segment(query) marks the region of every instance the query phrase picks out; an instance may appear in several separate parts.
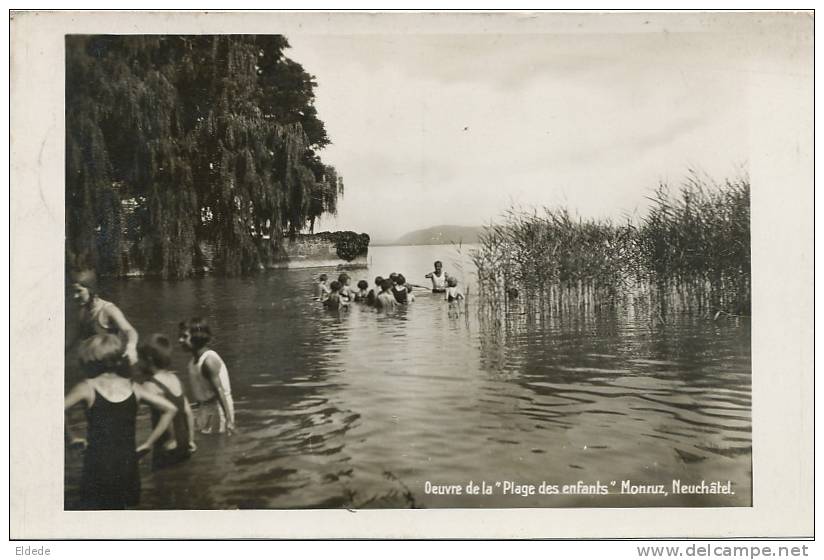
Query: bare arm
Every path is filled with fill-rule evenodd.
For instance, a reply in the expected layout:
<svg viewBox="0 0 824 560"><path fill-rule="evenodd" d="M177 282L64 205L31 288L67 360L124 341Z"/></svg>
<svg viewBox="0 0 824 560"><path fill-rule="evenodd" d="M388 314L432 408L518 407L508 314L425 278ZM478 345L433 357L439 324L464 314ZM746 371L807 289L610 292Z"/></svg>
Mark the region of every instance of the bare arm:
<svg viewBox="0 0 824 560"><path fill-rule="evenodd" d="M66 412L71 408L84 401L89 407L93 400L94 396L92 387L88 382L83 381L73 387L66 395L64 401L64 412ZM85 438L73 435L69 427L68 419L64 419L64 425L65 439L71 446L75 445L85 447L86 442Z"/></svg>
<svg viewBox="0 0 824 560"><path fill-rule="evenodd" d="M106 306L106 311L110 320L126 335L127 339L125 354L129 361L133 366L137 361L137 355L136 348L138 341L138 333L125 317L121 310L113 304Z"/></svg>
<svg viewBox="0 0 824 560"><path fill-rule="evenodd" d="M189 432L189 441L188 443L190 451L195 451L197 447L194 441L194 435L195 431L193 411L192 410L188 398L184 397L184 412L186 416L186 419Z"/></svg>
<svg viewBox="0 0 824 560"><path fill-rule="evenodd" d="M168 428L177 410L176 406L162 396L154 394L141 386L133 383L133 389L138 399L146 402L158 410L162 413L158 422L144 443L137 448L137 451L148 450L154 443Z"/></svg>
<svg viewBox="0 0 824 560"><path fill-rule="evenodd" d="M207 375L216 391L219 401L226 417L227 425L227 429L230 433L234 430L235 418L233 405L227 398L228 388L224 387L220 379L219 373L221 365L218 359L212 354L206 357L203 365Z"/></svg>

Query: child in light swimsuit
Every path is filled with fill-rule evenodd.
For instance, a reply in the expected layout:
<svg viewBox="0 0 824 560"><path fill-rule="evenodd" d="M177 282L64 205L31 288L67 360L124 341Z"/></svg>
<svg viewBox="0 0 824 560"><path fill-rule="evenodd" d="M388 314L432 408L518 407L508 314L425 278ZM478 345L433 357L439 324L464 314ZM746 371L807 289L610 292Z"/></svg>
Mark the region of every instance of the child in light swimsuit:
<svg viewBox="0 0 824 560"><path fill-rule="evenodd" d="M342 300L348 303L353 299L353 294L350 286L351 282L351 279L348 274L344 273L339 275L338 282L340 285L340 296Z"/></svg>
<svg viewBox="0 0 824 560"><path fill-rule="evenodd" d="M328 296L330 292L329 288L326 284L327 278L327 274L321 274L318 279L318 283L316 285L316 294L315 299L320 301L324 301Z"/></svg>
<svg viewBox="0 0 824 560"><path fill-rule="evenodd" d="M191 353L192 357L188 365L190 385L194 399L200 404L195 417L195 428L204 434L221 433L233 433L235 429L235 414L228 369L220 356L207 346L211 339L211 331L204 319L194 318L187 322L180 323L180 331L179 340L183 348Z"/></svg>
<svg viewBox="0 0 824 560"><path fill-rule="evenodd" d="M457 287L458 283L457 278L453 277L448 277L447 282L447 287L445 291L445 300L451 303L459 301L464 299L464 296L461 292L459 288Z"/></svg>
<svg viewBox="0 0 824 560"><path fill-rule="evenodd" d="M368 297L368 282L365 280L361 280L357 283L358 291L354 295L354 301L359 302L366 302Z"/></svg>

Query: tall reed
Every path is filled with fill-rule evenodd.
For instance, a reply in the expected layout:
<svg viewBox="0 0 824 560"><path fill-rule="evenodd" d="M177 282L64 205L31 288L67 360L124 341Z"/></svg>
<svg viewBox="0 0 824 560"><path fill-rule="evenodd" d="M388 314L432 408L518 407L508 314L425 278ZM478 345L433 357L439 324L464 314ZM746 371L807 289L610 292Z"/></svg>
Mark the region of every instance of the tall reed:
<svg viewBox="0 0 824 560"><path fill-rule="evenodd" d="M748 180L727 181L722 185L709 184L692 175L682 185L676 196L667 185L660 185L652 198L653 205L638 231L637 243L639 264L649 281L655 284L659 296L677 299L677 303L689 310L749 314L751 305L750 290L750 186Z"/></svg>
<svg viewBox="0 0 824 560"><path fill-rule="evenodd" d="M477 267L481 305L492 311L504 308L516 299L529 310L562 314L577 309L597 309L618 304L631 298L648 298L660 313L675 308L704 313L748 314L750 309L750 188L747 178L718 185L692 174L675 193L667 184L660 184L650 199L652 204L646 216L619 223L575 217L566 209L508 210L500 223L486 227L472 259Z"/></svg>

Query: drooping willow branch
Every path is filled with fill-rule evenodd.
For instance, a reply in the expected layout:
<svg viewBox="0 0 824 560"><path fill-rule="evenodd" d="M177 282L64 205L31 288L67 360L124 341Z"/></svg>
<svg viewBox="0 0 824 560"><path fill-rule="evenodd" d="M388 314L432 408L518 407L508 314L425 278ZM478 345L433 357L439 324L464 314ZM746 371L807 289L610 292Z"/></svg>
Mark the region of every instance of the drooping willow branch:
<svg viewBox="0 0 824 560"><path fill-rule="evenodd" d="M68 260L71 265L93 267L103 274L122 274L132 267L164 277L183 277L191 272L204 242L213 248L213 265L225 275L255 270L286 234L314 228L316 218L335 211L344 185L334 168L323 163L316 152L330 142L314 107L314 77L283 54L289 43L281 36L227 36L67 36L66 44L66 225Z"/></svg>

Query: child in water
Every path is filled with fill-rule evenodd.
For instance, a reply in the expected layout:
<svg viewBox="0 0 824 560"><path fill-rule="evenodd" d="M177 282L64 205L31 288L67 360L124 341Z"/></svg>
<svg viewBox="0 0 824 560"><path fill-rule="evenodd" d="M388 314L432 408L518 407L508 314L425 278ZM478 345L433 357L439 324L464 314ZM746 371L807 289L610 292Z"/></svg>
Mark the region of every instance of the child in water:
<svg viewBox="0 0 824 560"><path fill-rule="evenodd" d="M457 278L453 277L448 277L447 282L447 287L445 293L445 300L451 303L464 299L464 295L463 295L458 287L457 288L458 283Z"/></svg>
<svg viewBox="0 0 824 560"><path fill-rule="evenodd" d="M207 346L212 338L210 327L203 319L194 318L189 321L180 323L179 341L184 349L191 353L192 357L188 365L190 386L194 398L200 405L195 418L195 428L204 434L219 433L227 433L231 435L235 429L235 414L228 370L220 356Z"/></svg>
<svg viewBox="0 0 824 560"><path fill-rule="evenodd" d="M370 290L367 295L366 301L368 305L373 306L377 305L377 298L381 290L381 286L384 279L380 276L375 277L375 288Z"/></svg>
<svg viewBox="0 0 824 560"><path fill-rule="evenodd" d="M344 302L344 301L340 294L340 283L336 280L332 280L332 283L328 287L333 291L329 292L329 297L323 302L323 306L327 309L340 309Z"/></svg>
<svg viewBox="0 0 824 560"><path fill-rule="evenodd" d="M140 484L138 464L139 454L149 450L168 428L178 410L172 402L132 382L130 378L130 369L124 356L124 342L115 334L101 334L85 339L79 346L79 360L88 378L78 384L65 396L64 407L66 411L81 403L86 407L87 435L85 439L72 437L66 421L66 436L71 446L85 448L80 489L80 509L104 510L125 509L139 504ZM136 448L136 422L138 405L141 401L149 404L159 415L158 420L145 442Z"/></svg>
<svg viewBox="0 0 824 560"><path fill-rule="evenodd" d="M392 291L393 284L391 280L387 279L384 279L381 284L381 291L376 300L376 308L380 310L389 311L393 311L396 307L397 303Z"/></svg>
<svg viewBox="0 0 824 560"><path fill-rule="evenodd" d="M71 285L72 297L79 307L79 330L76 334L75 339L82 340L98 334L116 334L125 339L124 354L132 366L137 362L136 348L138 340L138 333L125 317L121 310L114 304L99 297L95 272L91 270L83 270L72 273L71 278Z"/></svg>
<svg viewBox="0 0 824 560"><path fill-rule="evenodd" d="M340 285L340 291L339 289L340 297L346 302L353 300L353 296L350 285L351 284L351 280L348 274L344 273L339 275L338 282Z"/></svg>
<svg viewBox="0 0 824 560"><path fill-rule="evenodd" d="M395 284L392 288L392 293L398 303L403 304L407 304L415 300L411 293L411 287L408 286L405 277L401 274L397 274L394 280Z"/></svg>
<svg viewBox="0 0 824 560"><path fill-rule="evenodd" d="M320 301L324 301L328 296L330 292L329 288L326 284L327 278L328 278L326 274L321 274L318 279L318 283L316 285L316 295L315 299Z"/></svg>
<svg viewBox="0 0 824 560"><path fill-rule="evenodd" d="M172 347L169 338L161 334L151 334L138 345L138 355L141 368L149 379L141 385L153 394L167 398L178 410L169 429L163 433L154 445L152 456L152 465L154 469L164 468L184 461L197 449L194 440L194 418L189 402L184 393L182 384L176 373L170 370ZM152 425L156 427L160 416L152 410Z"/></svg>
<svg viewBox="0 0 824 560"><path fill-rule="evenodd" d="M360 280L357 284L358 292L355 293L354 298L355 302L363 302L367 301L368 295L368 282L365 280Z"/></svg>

